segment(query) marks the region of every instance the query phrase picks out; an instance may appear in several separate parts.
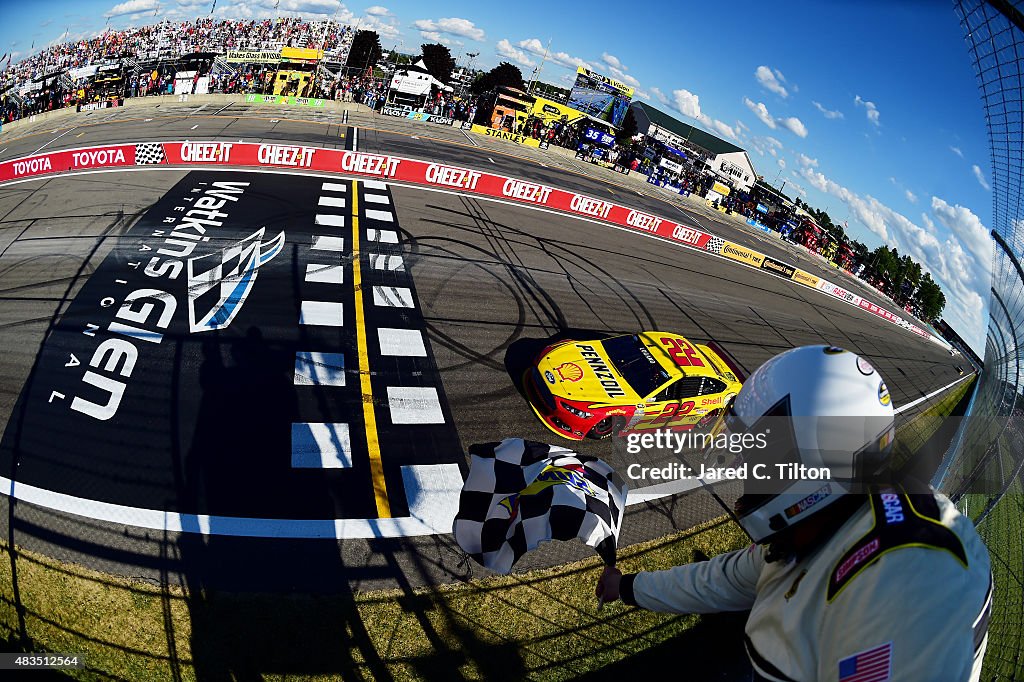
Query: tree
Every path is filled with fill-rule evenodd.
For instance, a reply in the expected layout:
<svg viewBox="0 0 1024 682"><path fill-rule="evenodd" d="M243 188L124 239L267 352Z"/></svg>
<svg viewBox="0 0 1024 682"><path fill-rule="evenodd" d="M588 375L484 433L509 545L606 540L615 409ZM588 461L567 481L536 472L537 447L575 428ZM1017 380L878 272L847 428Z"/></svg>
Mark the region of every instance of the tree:
<svg viewBox="0 0 1024 682"><path fill-rule="evenodd" d="M870 252L862 242L853 239L850 244L859 261L863 263L868 260Z"/></svg>
<svg viewBox="0 0 1024 682"><path fill-rule="evenodd" d="M378 34L374 31L366 30L359 30L354 37L346 64L346 68L358 70L360 74L364 73L368 68L372 68L380 59L382 52Z"/></svg>
<svg viewBox="0 0 1024 682"><path fill-rule="evenodd" d="M522 90L525 85L519 68L509 62L501 62L500 64L478 78L471 86L471 93L480 94L501 87L510 87Z"/></svg>
<svg viewBox="0 0 1024 682"><path fill-rule="evenodd" d="M882 280L882 288L888 293L892 293L891 289L893 281L899 269L899 257L897 252L883 245L878 247L870 256L872 269L878 278Z"/></svg>
<svg viewBox="0 0 1024 682"><path fill-rule="evenodd" d="M616 143L621 144L628 144L631 140L633 136L637 134L638 130L638 126L633 113L633 108L628 108L621 126L615 136Z"/></svg>
<svg viewBox="0 0 1024 682"><path fill-rule="evenodd" d="M450 81L452 72L456 64L447 47L441 44L423 44L421 47L424 64L431 75L438 80L446 84Z"/></svg>
<svg viewBox="0 0 1024 682"><path fill-rule="evenodd" d="M934 321L941 315L946 303L945 297L938 284L933 281L929 273L925 272L922 276L917 296L922 316L926 321Z"/></svg>

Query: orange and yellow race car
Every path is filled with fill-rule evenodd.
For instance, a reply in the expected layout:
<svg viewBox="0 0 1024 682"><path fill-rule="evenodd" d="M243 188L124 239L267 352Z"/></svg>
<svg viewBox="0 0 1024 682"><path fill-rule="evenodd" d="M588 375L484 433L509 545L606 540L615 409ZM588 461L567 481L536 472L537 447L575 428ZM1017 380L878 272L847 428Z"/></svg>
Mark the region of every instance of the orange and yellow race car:
<svg viewBox="0 0 1024 682"><path fill-rule="evenodd" d="M549 429L566 438L580 441L584 436L601 440L621 431L639 431L661 428L687 429L711 424L741 388L741 378L735 365L708 346L693 344L680 335L666 332L646 331L641 333L588 341L566 340L549 345L539 355L534 367L525 374L524 383L531 407Z"/></svg>

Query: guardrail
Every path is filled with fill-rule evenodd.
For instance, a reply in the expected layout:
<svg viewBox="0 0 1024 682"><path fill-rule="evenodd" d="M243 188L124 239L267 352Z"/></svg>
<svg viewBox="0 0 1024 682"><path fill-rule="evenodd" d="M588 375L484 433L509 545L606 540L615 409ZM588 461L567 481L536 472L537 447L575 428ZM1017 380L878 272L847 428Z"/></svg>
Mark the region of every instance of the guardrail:
<svg viewBox="0 0 1024 682"><path fill-rule="evenodd" d="M816 290L848 303L948 349L947 343L900 316L837 285L787 263L699 229L615 203L525 180L455 166L386 155L297 145L210 141L177 141L173 142L150 142L70 149L16 159L0 163L0 184L45 175L91 169L143 166L216 166L267 167L348 174L443 188L561 211L656 236L686 247L718 255Z"/></svg>

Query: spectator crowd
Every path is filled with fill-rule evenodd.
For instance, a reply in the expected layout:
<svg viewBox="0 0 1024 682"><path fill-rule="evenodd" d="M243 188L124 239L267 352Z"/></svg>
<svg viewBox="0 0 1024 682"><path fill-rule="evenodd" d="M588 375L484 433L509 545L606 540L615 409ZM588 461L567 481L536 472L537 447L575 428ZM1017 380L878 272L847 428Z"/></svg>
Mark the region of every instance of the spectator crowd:
<svg viewBox="0 0 1024 682"><path fill-rule="evenodd" d="M328 20L306 21L296 16L276 19L233 21L204 18L180 22L166 21L147 26L105 31L96 37L55 44L14 63L10 57L0 62L0 116L4 122L62 107L97 100L108 94L100 92L83 78L76 82L69 71L85 67L120 62L129 67L162 59L170 62L186 55L200 53L224 53L231 50L276 51L284 47L323 49L329 56L347 47L352 37L351 28ZM258 92L264 87L266 70L256 65L241 65L233 73L211 73L211 90L229 93ZM127 74L120 96L129 97L167 93L173 89L173 72L159 68L151 70L147 67Z"/></svg>

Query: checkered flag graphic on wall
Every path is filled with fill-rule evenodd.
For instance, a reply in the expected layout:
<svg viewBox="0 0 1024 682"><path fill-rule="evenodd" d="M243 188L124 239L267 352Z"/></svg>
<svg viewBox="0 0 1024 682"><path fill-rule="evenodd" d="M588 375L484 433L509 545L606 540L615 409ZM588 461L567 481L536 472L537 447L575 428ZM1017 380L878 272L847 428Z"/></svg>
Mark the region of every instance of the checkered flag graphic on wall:
<svg viewBox="0 0 1024 682"><path fill-rule="evenodd" d="M628 487L610 466L596 458L577 454L565 448L514 438L500 442L470 446L471 461L469 474L463 488L453 530L459 546L481 565L506 575L522 555L546 541L580 539L596 549L607 565L614 565L616 548Z"/></svg>
<svg viewBox="0 0 1024 682"><path fill-rule="evenodd" d="M720 253L724 245L725 240L721 238L716 236L712 236L705 246L705 250L715 253Z"/></svg>
<svg viewBox="0 0 1024 682"><path fill-rule="evenodd" d="M161 143L141 143L136 145L136 165L143 165L160 164L166 162L166 157Z"/></svg>

